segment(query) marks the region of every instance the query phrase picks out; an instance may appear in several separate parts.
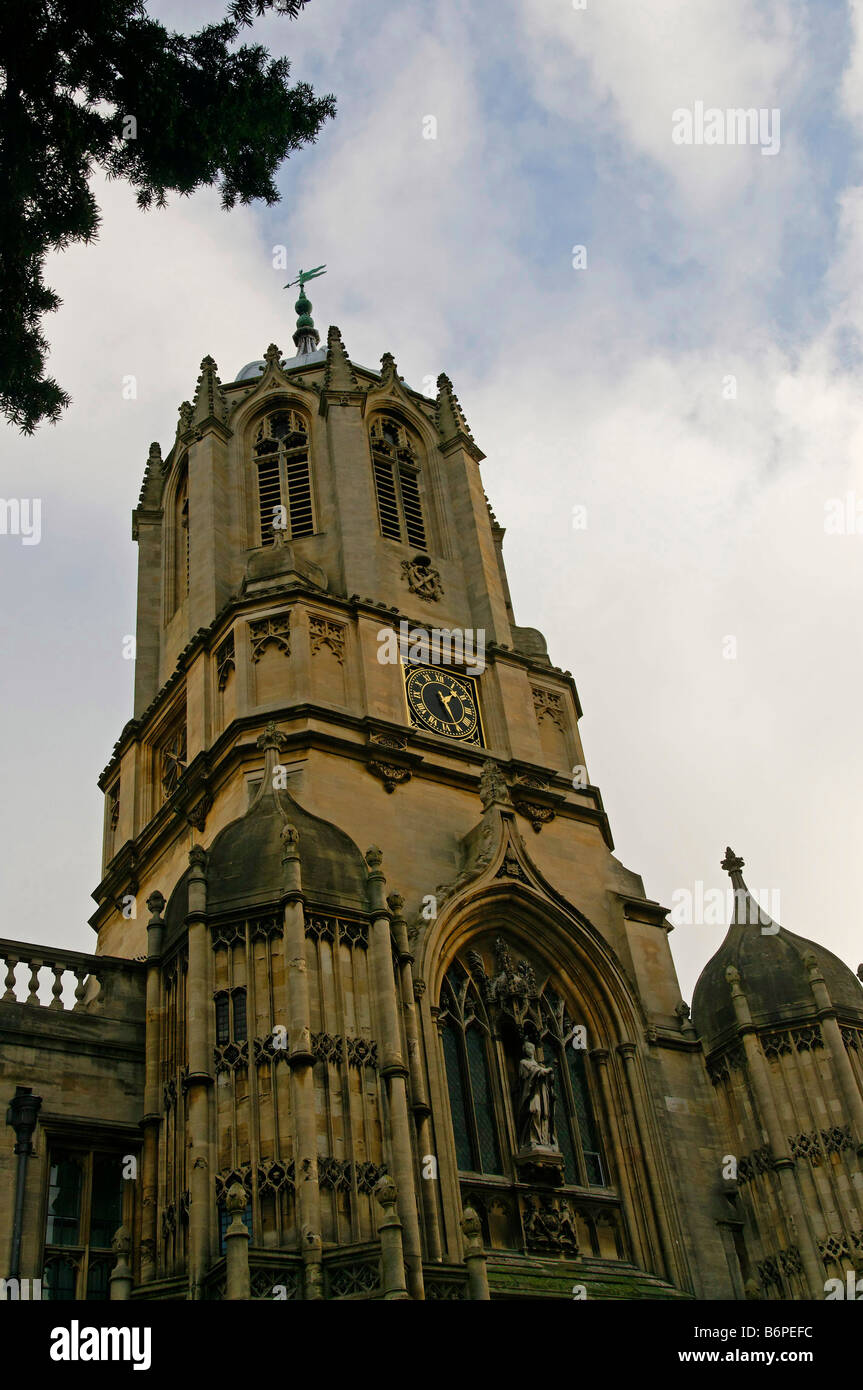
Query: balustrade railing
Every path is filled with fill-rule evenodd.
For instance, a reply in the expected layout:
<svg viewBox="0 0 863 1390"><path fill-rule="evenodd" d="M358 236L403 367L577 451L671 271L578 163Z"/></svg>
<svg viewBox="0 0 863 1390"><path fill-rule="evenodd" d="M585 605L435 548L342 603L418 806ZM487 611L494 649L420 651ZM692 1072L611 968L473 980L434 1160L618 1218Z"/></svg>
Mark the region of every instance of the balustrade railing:
<svg viewBox="0 0 863 1390"><path fill-rule="evenodd" d="M102 1011L112 1004L118 1016L124 1016L125 1010L142 991L144 966L141 962L115 957L94 955L60 948L0 939L0 975L5 993L0 994L0 1004L13 1004L65 1012Z"/></svg>

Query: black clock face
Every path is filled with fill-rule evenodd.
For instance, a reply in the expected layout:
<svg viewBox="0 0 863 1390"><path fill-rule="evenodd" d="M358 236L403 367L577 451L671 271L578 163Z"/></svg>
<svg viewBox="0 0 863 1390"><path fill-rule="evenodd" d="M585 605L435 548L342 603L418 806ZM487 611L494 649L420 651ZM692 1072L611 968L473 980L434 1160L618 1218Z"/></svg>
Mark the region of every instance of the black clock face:
<svg viewBox="0 0 863 1390"><path fill-rule="evenodd" d="M479 742L479 723L476 703L470 682L447 671L435 668L413 667L406 673L406 695L413 723L433 732L463 741Z"/></svg>

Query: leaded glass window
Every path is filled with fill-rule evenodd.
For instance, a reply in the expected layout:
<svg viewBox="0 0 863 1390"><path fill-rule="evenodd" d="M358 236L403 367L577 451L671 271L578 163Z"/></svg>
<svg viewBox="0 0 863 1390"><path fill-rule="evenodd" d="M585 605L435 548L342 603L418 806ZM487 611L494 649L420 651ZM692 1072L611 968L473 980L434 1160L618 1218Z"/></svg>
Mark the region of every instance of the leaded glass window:
<svg viewBox="0 0 863 1390"><path fill-rule="evenodd" d="M221 1047L229 1042L240 1043L248 1039L247 1026L246 987L237 987L231 991L223 990L217 993L215 997L216 1031L216 1044Z"/></svg>
<svg viewBox="0 0 863 1390"><path fill-rule="evenodd" d="M443 1021L443 1040L450 1104L459 1169L467 1171L501 1174L502 1170L498 1120L494 1099L491 1066L491 1039L479 996L463 969L457 963L447 976L444 988L446 1011Z"/></svg>
<svg viewBox="0 0 863 1390"><path fill-rule="evenodd" d="M114 1236L124 1221L123 1155L119 1153L85 1151L57 1148L50 1153L42 1296L49 1300L108 1299L108 1281L114 1258L111 1247ZM131 1219L127 1214L126 1222L131 1228Z"/></svg>

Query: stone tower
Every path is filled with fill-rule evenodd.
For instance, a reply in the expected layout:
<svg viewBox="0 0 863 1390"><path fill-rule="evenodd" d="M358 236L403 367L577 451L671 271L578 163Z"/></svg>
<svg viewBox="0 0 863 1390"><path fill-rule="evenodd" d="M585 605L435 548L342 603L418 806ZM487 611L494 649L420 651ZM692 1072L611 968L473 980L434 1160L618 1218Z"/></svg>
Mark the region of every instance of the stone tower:
<svg viewBox="0 0 863 1390"><path fill-rule="evenodd" d="M94 921L102 953L147 958L147 1059L139 1275L142 1284L185 1280L202 1297L222 1254L225 1193L243 1187L255 1275L305 1298L377 1289L379 1215L373 1192L385 1172L397 1188L394 1223L411 1298L458 1296L465 1279L464 1211L478 1221L493 1291L570 1294L573 1269L596 1291L727 1295L732 1281L703 1147L712 1112L697 1040L681 1009L664 911L616 859L599 789L587 778L573 677L550 662L542 634L515 622L502 556L503 533L482 490L479 451L447 376L432 401L406 384L388 353L376 372L352 363L335 327L320 351L304 294L292 359L273 347L226 386L205 357L193 401L183 404L170 450L152 445L134 523L140 559L135 710L100 781L106 795L105 868ZM153 916L129 915L122 904L148 901Z"/></svg>
<svg viewBox="0 0 863 1390"><path fill-rule="evenodd" d="M502 557L503 533L482 490L479 451L448 377L440 376L435 400L409 387L387 352L377 372L351 361L335 327L322 349L302 290L292 358L274 346L225 385L208 356L167 451L151 445L133 528L139 555L135 708L101 777L106 822L94 958L3 943L8 959L31 965L30 1004L39 1004L39 970L54 971L54 1012L17 1003L14 963L0 1017L9 1083L29 1082L18 1110L36 1115L18 1231L22 1271L45 1270L51 1296L106 1296L111 1230L122 1215L112 1296L140 1298L571 1298L574 1284L592 1298L730 1297L742 1291L738 1225L721 1183L722 1137L699 1041L676 983L665 911L617 859L600 792L587 775L574 679L550 661L541 632L516 624ZM0 1206L13 1198L12 1161L0 1156ZM73 1012L63 1011L65 970L77 976Z"/></svg>
<svg viewBox="0 0 863 1390"><path fill-rule="evenodd" d="M734 913L726 938L699 978L693 997L693 1021L702 1037L727 1155L734 1161L726 1176L726 1197L737 1218L736 1236L745 1286L755 1297L823 1299L828 1279L841 1279L858 1266L863 1239L863 990L851 970L825 947L794 934L774 922L749 891L742 877L744 861L728 849L723 863L734 889Z"/></svg>

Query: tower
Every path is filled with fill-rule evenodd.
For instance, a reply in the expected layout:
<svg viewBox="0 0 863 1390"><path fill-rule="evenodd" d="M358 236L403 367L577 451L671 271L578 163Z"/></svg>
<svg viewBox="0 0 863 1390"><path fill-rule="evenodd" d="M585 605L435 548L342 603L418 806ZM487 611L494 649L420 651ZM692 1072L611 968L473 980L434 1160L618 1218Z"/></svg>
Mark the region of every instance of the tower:
<svg viewBox="0 0 863 1390"><path fill-rule="evenodd" d="M516 624L502 556L503 531L484 496L478 449L450 380L442 375L433 401L406 384L388 352L375 372L351 361L336 327L321 350L303 289L293 358L272 347L225 385L208 357L165 456L152 445L133 525L140 556L135 710L100 781L106 796L105 865L94 921L102 954L147 958L147 1057L139 1269L140 1286L188 1283L195 1298L217 1290L229 1188L245 1192L253 1281L285 1284L297 1298L378 1290L378 1185L385 1174L396 1184L388 1239L401 1244L406 1279L390 1295L457 1297L467 1289L465 1251L481 1238L493 1293L569 1296L575 1267L591 1291L726 1294L731 1275L704 1165L702 1127L713 1123L698 1042L681 1009L663 910L616 859L601 796L586 774L574 679L550 661L541 632ZM151 920L123 911L123 902L150 903Z"/></svg>
<svg viewBox="0 0 863 1390"><path fill-rule="evenodd" d="M823 1298L831 1279L843 1282L863 1246L863 1065L863 991L850 969L824 946L791 933L772 920L750 892L743 879L744 861L728 849L722 864L731 878L734 905L729 933L698 979L693 998L693 1020L702 1038L727 1154L726 1197L737 1218L736 1235L742 1275L750 1295L777 1298Z"/></svg>
<svg viewBox="0 0 863 1390"><path fill-rule="evenodd" d="M504 536L482 489L480 452L449 378L441 374L433 400L406 383L388 352L376 371L352 361L336 327L320 343L302 282L292 358L273 345L225 384L208 356L167 449L151 444L133 524L139 559L135 708L99 781L106 801L94 955L0 941L7 990L0 1001L0 1075L8 1089L11 1144L0 1152L0 1220L11 1232L9 1275L43 1279L44 1298L221 1299L530 1299L808 1296L858 1239L862 992L835 957L781 931L753 937L739 860L727 861L745 912L700 980L690 1020L670 956L667 912L617 858L600 792L587 773L574 679L550 660L542 633L516 623L501 550ZM732 1180L723 1166L746 1132L749 1148ZM832 1165L801 1176L804 1148Z"/></svg>

